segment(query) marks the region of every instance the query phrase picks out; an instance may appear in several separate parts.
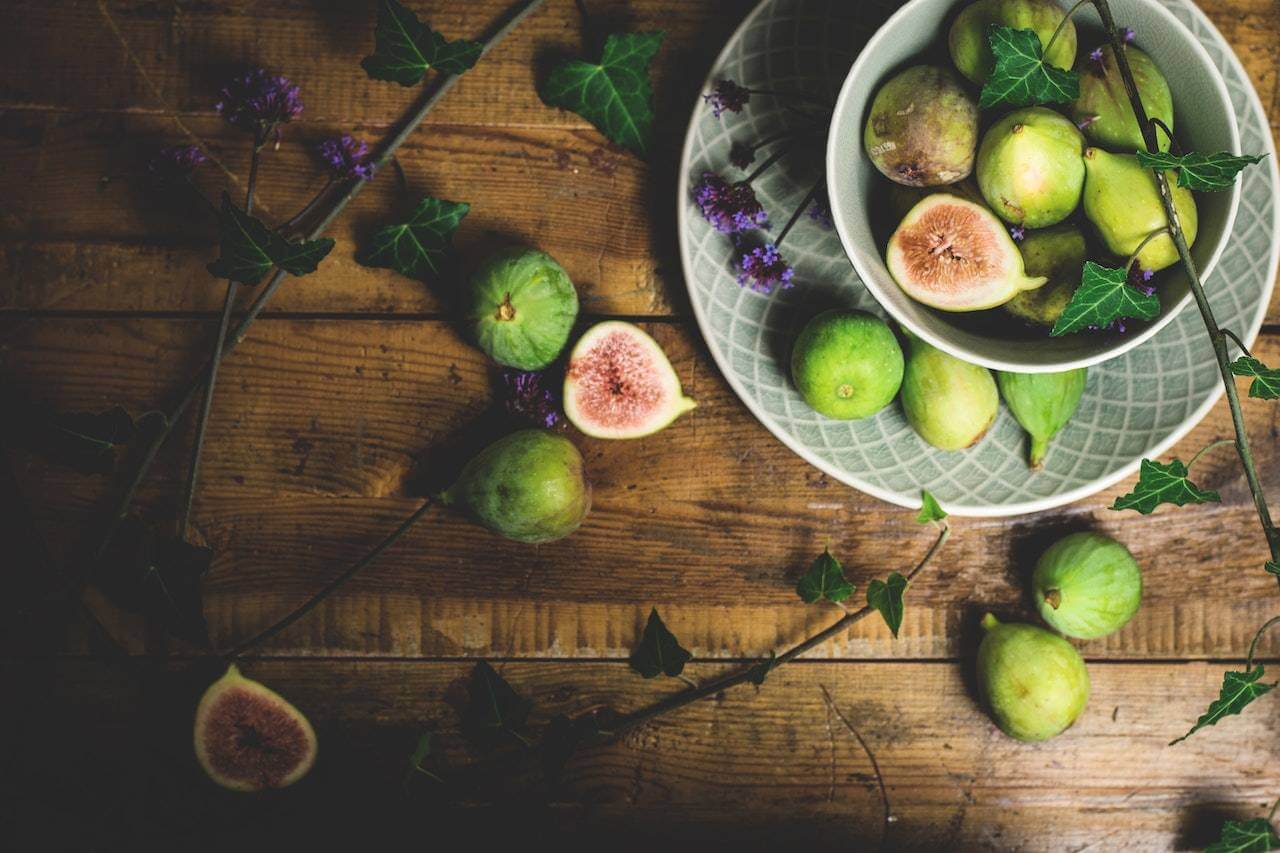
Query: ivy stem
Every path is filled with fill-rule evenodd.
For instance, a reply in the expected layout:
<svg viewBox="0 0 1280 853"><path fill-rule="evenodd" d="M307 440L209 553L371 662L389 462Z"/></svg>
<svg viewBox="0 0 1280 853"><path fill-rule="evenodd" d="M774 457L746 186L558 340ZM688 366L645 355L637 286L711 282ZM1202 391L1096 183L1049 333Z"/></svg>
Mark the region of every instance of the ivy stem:
<svg viewBox="0 0 1280 853"><path fill-rule="evenodd" d="M1280 799L1277 799L1276 803L1272 807L1269 812L1267 816L1267 820L1269 823L1273 821L1278 809L1280 809Z"/></svg>
<svg viewBox="0 0 1280 853"><path fill-rule="evenodd" d="M1152 240L1161 235L1169 232L1168 226L1164 226L1155 229L1145 236L1128 258L1125 263L1124 268L1127 275L1132 266L1137 260L1142 251Z"/></svg>
<svg viewBox="0 0 1280 853"><path fill-rule="evenodd" d="M1280 624L1280 616L1275 616L1264 623L1256 633L1251 643L1247 659L1246 670L1247 671L1252 669L1257 647L1261 639L1268 629L1275 625Z"/></svg>
<svg viewBox="0 0 1280 853"><path fill-rule="evenodd" d="M1217 324L1182 229L1167 177L1162 169L1153 171L1169 227L1169 232L1188 277L1189 284L1211 341L1222 379L1236 435L1236 446L1262 529L1273 561L1280 562L1280 537L1273 523L1251 450L1236 384L1230 368L1225 335ZM1139 125L1148 153L1159 153L1158 141L1143 104L1109 5L1108 0L1092 0L1111 41L1123 82Z"/></svg>
<svg viewBox="0 0 1280 853"><path fill-rule="evenodd" d="M1080 7L1092 0L1078 0L1064 15L1051 35L1042 52L1042 56L1046 56L1056 41L1066 24Z"/></svg>
<svg viewBox="0 0 1280 853"><path fill-rule="evenodd" d="M1248 347L1245 346L1243 342L1234 332L1227 328L1222 328L1221 330L1224 335L1232 340L1241 351L1244 356L1252 357L1251 353Z"/></svg>
<svg viewBox="0 0 1280 853"><path fill-rule="evenodd" d="M1152 116L1148 119L1151 124L1165 133L1169 141L1171 150L1176 154L1180 153L1180 147L1175 139L1172 131L1164 121L1157 117Z"/></svg>
<svg viewBox="0 0 1280 853"><path fill-rule="evenodd" d="M238 659L248 651L279 634L307 615L347 581L372 563L385 551L413 527L429 510L436 501L428 497L422 505L376 546L297 607L275 623L239 643L220 656L228 662Z"/></svg>
<svg viewBox="0 0 1280 853"><path fill-rule="evenodd" d="M301 210L284 223L278 226L276 230L280 232L287 232L301 223L314 211L334 183L334 179L331 175L321 188L304 206Z"/></svg>
<svg viewBox="0 0 1280 853"><path fill-rule="evenodd" d="M1192 468L1201 457L1207 453L1219 447L1230 444L1235 444L1235 439L1221 439L1212 442L1199 450L1191 459L1187 464L1188 472Z"/></svg>

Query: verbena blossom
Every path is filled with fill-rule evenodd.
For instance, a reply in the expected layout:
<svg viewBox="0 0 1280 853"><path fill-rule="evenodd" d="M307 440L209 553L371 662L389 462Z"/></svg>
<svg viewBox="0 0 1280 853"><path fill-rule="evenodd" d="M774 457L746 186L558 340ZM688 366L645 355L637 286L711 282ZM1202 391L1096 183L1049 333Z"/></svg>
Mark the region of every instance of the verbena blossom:
<svg viewBox="0 0 1280 853"><path fill-rule="evenodd" d="M1104 73L1106 70L1103 48L1101 46L1096 48L1089 53L1089 60L1094 63L1100 73Z"/></svg>
<svg viewBox="0 0 1280 853"><path fill-rule="evenodd" d="M737 278L739 284L763 294L771 294L776 288L786 289L791 287L795 269L788 265L774 244L770 243L750 250L741 256L740 263L741 271Z"/></svg>
<svg viewBox="0 0 1280 853"><path fill-rule="evenodd" d="M823 189L813 200L808 209L808 217L818 223L824 228L829 229L835 227L828 193Z"/></svg>
<svg viewBox="0 0 1280 853"><path fill-rule="evenodd" d="M1151 282L1154 276L1154 270L1141 268L1136 262L1129 269L1127 275L1127 282L1146 295L1150 296L1155 293L1155 287Z"/></svg>
<svg viewBox="0 0 1280 853"><path fill-rule="evenodd" d="M335 177L340 180L351 179L370 180L374 177L375 166L368 156L368 145L364 140L353 138L349 133L322 141L317 147L317 151Z"/></svg>
<svg viewBox="0 0 1280 853"><path fill-rule="evenodd" d="M1128 44L1133 42L1136 36L1135 32L1132 28L1126 27L1121 30L1121 38L1124 44Z"/></svg>
<svg viewBox="0 0 1280 853"><path fill-rule="evenodd" d="M209 159L198 146L187 145L160 148L147 164L147 172L155 183L161 185L189 176L201 165Z"/></svg>
<svg viewBox="0 0 1280 853"><path fill-rule="evenodd" d="M555 426L559 418L558 406L555 393L543 384L543 374L536 372L505 372L503 378L506 388L506 397L505 406L508 412L513 415L548 428Z"/></svg>
<svg viewBox="0 0 1280 853"><path fill-rule="evenodd" d="M1086 129L1098 120L1100 116L1096 115L1090 115L1085 117L1076 123L1076 126L1082 131Z"/></svg>
<svg viewBox="0 0 1280 853"><path fill-rule="evenodd" d="M767 222L768 217L750 185L744 182L730 183L714 173L706 171L694 189L694 199L707 221L720 232L737 233L761 227Z"/></svg>
<svg viewBox="0 0 1280 853"><path fill-rule="evenodd" d="M299 87L283 76L271 76L263 69L254 69L232 80L222 88L215 109L231 125L239 129L256 133L263 133L281 123L289 122L300 114L303 108Z"/></svg>
<svg viewBox="0 0 1280 853"><path fill-rule="evenodd" d="M1019 224L1009 228L1010 235L1014 241L1019 242L1024 241L1026 234L1025 226Z"/></svg>
<svg viewBox="0 0 1280 853"><path fill-rule="evenodd" d="M711 106L714 116L719 119L724 111L739 113L749 100L751 92L730 79L723 79L717 82L711 93L703 95L704 100Z"/></svg>

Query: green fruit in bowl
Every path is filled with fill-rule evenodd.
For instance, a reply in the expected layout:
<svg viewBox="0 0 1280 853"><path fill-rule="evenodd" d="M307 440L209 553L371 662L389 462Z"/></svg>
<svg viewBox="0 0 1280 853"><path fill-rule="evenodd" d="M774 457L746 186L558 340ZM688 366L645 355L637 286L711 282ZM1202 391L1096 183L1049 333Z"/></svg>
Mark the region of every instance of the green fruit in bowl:
<svg viewBox="0 0 1280 853"><path fill-rule="evenodd" d="M997 372L997 382L1002 396L1015 418L1030 436L1029 464L1031 468L1039 468L1048 449L1048 443L1066 424L1077 409L1086 384L1087 371L1084 367L1062 372L1027 374L1002 371Z"/></svg>
<svg viewBox="0 0 1280 853"><path fill-rule="evenodd" d="M1140 605L1143 587L1141 570L1131 554L1124 545L1106 536L1089 531L1067 535L1048 549L1037 562L1032 578L1033 596L1042 618L1053 628L1068 636L1083 639L1099 638L1119 630L1134 616Z"/></svg>
<svg viewBox="0 0 1280 853"><path fill-rule="evenodd" d="M989 41L989 30L992 25L1035 30L1043 48L1048 48L1044 58L1050 65L1069 70L1074 62L1077 46L1077 34L1073 23L1068 19L1062 24L1067 13L1053 0L978 0L961 11L949 31L948 44L953 61L962 74L975 84L981 86L989 79L994 67L994 58ZM1048 44L1061 22L1062 27L1053 43Z"/></svg>
<svg viewBox="0 0 1280 853"><path fill-rule="evenodd" d="M941 450L959 450L975 445L986 433L998 414L999 397L996 384L989 369L962 361L915 337L910 337L900 399L907 420L922 439Z"/></svg>
<svg viewBox="0 0 1280 853"><path fill-rule="evenodd" d="M867 417L878 412L891 402L900 389L904 368L904 358L896 337L884 321L870 313L854 310L829 310L815 317L805 326L794 345L791 363L793 381L807 404L820 414L837 419L854 419Z"/></svg>
<svg viewBox="0 0 1280 853"><path fill-rule="evenodd" d="M886 266L897 283L907 295L919 302L941 310L957 312L981 310L1004 304L1020 292L1038 287L1046 281L1041 277L1030 277L1025 273L1022 256L1002 223L983 206L945 192L938 192L928 196L911 209L891 237L886 252Z"/></svg>
<svg viewBox="0 0 1280 853"><path fill-rule="evenodd" d="M916 187L950 184L967 177L972 171L977 140L978 110L976 103L953 72L941 67L922 65L907 68L882 85L872 102L864 132L865 150L877 169L893 182Z"/></svg>
<svg viewBox="0 0 1280 853"><path fill-rule="evenodd" d="M565 271L550 255L536 250L517 248L496 253L478 268L470 278L462 298L462 312L478 345L498 364L526 371L540 370L551 364L564 349L577 316L579 304L576 289Z"/></svg>
<svg viewBox="0 0 1280 853"><path fill-rule="evenodd" d="M1157 230L1168 226L1154 174L1140 165L1134 155L1113 154L1099 148L1088 148L1084 156L1086 178L1083 199L1084 212L1110 251L1121 258L1127 258L1143 246L1136 260L1143 269L1160 270L1178 262L1177 250L1167 232L1147 239ZM1198 227L1197 209L1192 191L1176 186L1176 173L1169 171L1166 175L1188 247L1194 243Z"/></svg>
<svg viewBox="0 0 1280 853"><path fill-rule="evenodd" d="M1070 106L1071 117L1092 144L1128 153L1147 149L1111 45L1102 46L1101 60L1083 57L1077 65L1080 82L1080 94ZM1160 119L1171 131L1174 127L1172 96L1167 81L1150 57L1142 51L1130 46L1125 51L1144 109L1149 117ZM1170 142L1168 134L1157 128L1156 134L1161 150L1168 150Z"/></svg>
<svg viewBox="0 0 1280 853"><path fill-rule="evenodd" d="M1085 147L1084 138L1075 125L1058 113L1043 107L1029 107L1011 112L995 123L984 135L977 157L976 177L979 187L990 208L1007 222L1035 229L1056 224L1071 214L1079 203L1085 179L1085 169L1082 156Z"/></svg>
<svg viewBox="0 0 1280 853"><path fill-rule="evenodd" d="M1021 292L1002 307L1012 315L1035 324L1052 327L1070 302L1081 281L1082 270L1088 251L1085 236L1076 225L1062 224L1051 228L1028 232L1018 246L1023 258L1027 276L1047 277L1047 283L1035 289Z"/></svg>
<svg viewBox="0 0 1280 853"><path fill-rule="evenodd" d="M985 634L978 651L977 670L980 690L995 722L1004 733L1020 741L1033 742L1046 740L1059 734L1075 722L1087 703L1091 691L1086 665L1077 650L1066 640L1044 629L1029 624L1001 623L990 613L981 621Z"/></svg>

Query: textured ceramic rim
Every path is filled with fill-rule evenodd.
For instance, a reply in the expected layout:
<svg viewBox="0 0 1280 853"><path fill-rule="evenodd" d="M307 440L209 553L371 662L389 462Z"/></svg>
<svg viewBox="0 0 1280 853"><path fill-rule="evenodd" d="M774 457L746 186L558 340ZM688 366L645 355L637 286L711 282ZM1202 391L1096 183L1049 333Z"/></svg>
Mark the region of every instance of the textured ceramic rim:
<svg viewBox="0 0 1280 853"><path fill-rule="evenodd" d="M1091 355L1050 364L1029 364L992 358L956 343L900 313L890 299L884 297L883 289L872 270L864 270L859 261L842 206L836 201L840 196L834 165L839 152L835 117L848 110L848 103L854 95L853 82L880 43L888 36L893 24L914 12L918 0L910 0L886 20L864 47L850 68L835 103L826 152L826 172L833 220L842 245L863 284L883 309L899 323L924 340L963 360L993 369L1018 372L1051 372L1091 366L1110 360L1139 346L1163 330L1194 298L1189 288L1179 301L1141 332L1116 338L1108 345ZM1212 58L1199 41L1176 17L1157 0L1138 0L1154 12L1163 16L1186 35L1186 40L1214 72L1210 81L1223 103L1231 105L1230 93ZM1200 270L1200 276L1203 281L1213 272L1233 233L1242 189L1238 180L1232 188L1223 235ZM1228 109L1231 120L1228 130L1233 153L1240 154L1239 125L1233 109Z"/></svg>
<svg viewBox="0 0 1280 853"><path fill-rule="evenodd" d="M1223 394L1222 385L1214 385L1215 390L1163 440L1115 471L1086 485L1054 495L1029 501L998 505L947 504L946 510L955 516L997 518L1044 511L1068 504L1107 488L1135 473L1142 457L1158 457L1184 437L1207 415ZM779 428L742 386L725 357L714 345L705 330L709 325L698 300L691 295L690 300L696 321L717 367L743 405L783 444L811 465L842 483L891 504L913 509L919 508L921 501L867 483L819 458L793 436ZM760 0L725 43L694 102L682 152L676 187L677 226L682 268L687 287L691 279L692 262L686 237L688 176L693 154L699 110L705 107L700 94L709 91L735 44L772 0ZM1255 315L1244 335L1244 340L1252 346L1264 321L1280 262L1280 214L1273 219L1272 249L1268 262L1263 292ZM1229 47L1225 55L1245 84L1245 95L1254 110L1266 117L1260 97L1235 53L1210 20L1194 3L1188 3L1191 13L1199 17L1203 26ZM1280 173L1274 139L1267 133L1267 152L1272 193L1280 197Z"/></svg>

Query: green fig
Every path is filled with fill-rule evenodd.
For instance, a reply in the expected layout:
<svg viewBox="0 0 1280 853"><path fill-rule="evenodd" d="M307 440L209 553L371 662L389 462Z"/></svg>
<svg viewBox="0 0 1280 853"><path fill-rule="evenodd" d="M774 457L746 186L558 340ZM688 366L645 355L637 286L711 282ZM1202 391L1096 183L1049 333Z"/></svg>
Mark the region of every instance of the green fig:
<svg viewBox="0 0 1280 853"><path fill-rule="evenodd" d="M962 361L915 337L910 337L901 392L901 400L907 420L923 440L942 450L958 450L972 446L984 436L998 414L999 397L996 384L989 369Z"/></svg>
<svg viewBox="0 0 1280 853"><path fill-rule="evenodd" d="M952 71L935 66L921 65L907 68L882 85L874 98L864 131L864 144L868 155L878 170L893 181L910 186L935 186L957 182L971 174L977 144L978 110L976 103Z"/></svg>
<svg viewBox="0 0 1280 853"><path fill-rule="evenodd" d="M1077 44L1076 29L1062 8L1051 0L978 0L961 11L951 27L948 40L951 57L956 66L965 77L978 86L986 83L994 68L994 57L988 40L991 25L1034 30L1039 38L1048 63L1062 69L1070 69L1075 59ZM1061 29L1050 46L1050 40L1061 23Z"/></svg>
<svg viewBox="0 0 1280 853"><path fill-rule="evenodd" d="M1040 468L1048 446L1048 442L1066 425L1078 406L1086 384L1087 371L1084 367L1062 372L1029 374L997 371L997 380L1002 397L1016 419L1030 435L1029 463L1031 468Z"/></svg>
<svg viewBox="0 0 1280 853"><path fill-rule="evenodd" d="M1087 256L1087 246L1084 234L1076 225L1062 224L1054 227L1027 233L1018 246L1023 258L1027 276L1046 277L1048 282L1038 288L1021 292L1002 307L1012 315L1035 324L1052 327L1070 302L1080 283L1082 268Z"/></svg>
<svg viewBox="0 0 1280 853"><path fill-rule="evenodd" d="M471 277L462 299L463 314L478 345L498 364L524 371L541 370L554 362L566 345L579 309L577 292L567 273L549 254L530 249L517 248L498 252L479 267Z"/></svg>
<svg viewBox="0 0 1280 853"><path fill-rule="evenodd" d="M1086 705L1090 692L1090 683L1085 663L1076 649L1066 640L1040 627L1016 623L1004 624L988 613L981 621L985 634L978 651L977 668L980 690L996 724L1004 733L1020 741L1031 742L1047 740L1061 733L1075 721Z"/></svg>
<svg viewBox="0 0 1280 853"><path fill-rule="evenodd" d="M485 527L511 540L527 543L550 542L567 536L577 529L588 513L591 503L591 487L586 478L583 457L568 438L538 429L528 429L509 435L485 448L465 466L455 484L441 495L442 503L463 508Z"/></svg>
<svg viewBox="0 0 1280 853"><path fill-rule="evenodd" d="M1101 47L1100 59L1083 56L1077 65L1080 82L1080 94L1070 106L1071 117L1092 144L1128 153L1147 149L1111 45ZM1160 119L1171 131L1174 127L1173 106L1170 88L1162 73L1146 53L1131 46L1124 49L1144 108L1149 117ZM1168 134L1157 128L1156 134L1161 150L1168 150L1170 142Z"/></svg>
<svg viewBox="0 0 1280 853"><path fill-rule="evenodd" d="M1166 233L1147 238L1168 224L1154 175L1140 165L1134 155L1113 154L1096 147L1085 150L1086 179L1083 196L1084 211L1111 253L1126 259L1146 242L1136 259L1142 268L1157 271L1170 266L1179 260L1171 237ZM1176 173L1169 170L1166 174L1187 245L1193 245L1197 233L1198 221L1196 204L1191 190L1176 186Z"/></svg>
<svg viewBox="0 0 1280 853"><path fill-rule="evenodd" d="M1032 578L1033 596L1041 616L1053 628L1068 636L1083 639L1096 639L1117 631L1133 617L1139 608L1143 589L1142 575L1138 564L1125 546L1109 537L1094 532L1082 532L1066 536L1048 549L1037 562Z"/></svg>
<svg viewBox="0 0 1280 853"><path fill-rule="evenodd" d="M808 405L820 414L837 419L857 419L876 414L893 400L901 385L905 363L901 348L893 332L883 320L867 312L855 310L829 310L815 317L805 326L794 345L791 363L793 381Z"/></svg>
<svg viewBox="0 0 1280 853"><path fill-rule="evenodd" d="M1085 169L1082 156L1085 146L1084 137L1073 124L1057 112L1038 106L1016 110L1002 117L984 135L977 157L976 175L979 188L991 209L1005 221L1030 228L1040 228L1056 224L1070 215L1079 204L1085 178Z"/></svg>

